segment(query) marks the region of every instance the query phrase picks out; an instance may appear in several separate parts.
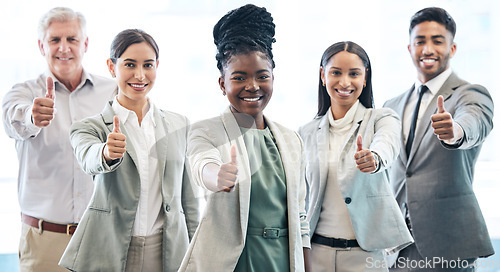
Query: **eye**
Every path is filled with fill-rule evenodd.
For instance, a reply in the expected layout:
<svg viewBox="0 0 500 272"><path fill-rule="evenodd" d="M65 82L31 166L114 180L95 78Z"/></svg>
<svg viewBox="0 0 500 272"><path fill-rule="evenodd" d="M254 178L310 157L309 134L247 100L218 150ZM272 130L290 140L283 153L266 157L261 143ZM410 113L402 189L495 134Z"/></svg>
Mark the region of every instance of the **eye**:
<svg viewBox="0 0 500 272"><path fill-rule="evenodd" d="M126 63L123 65L126 67L132 68L135 67L135 64L130 62Z"/></svg>
<svg viewBox="0 0 500 272"><path fill-rule="evenodd" d="M258 77L258 78L262 80L265 80L271 77L268 75L263 75Z"/></svg>
<svg viewBox="0 0 500 272"><path fill-rule="evenodd" d="M53 38L48 42L53 43L58 43L60 40L60 38Z"/></svg>
<svg viewBox="0 0 500 272"><path fill-rule="evenodd" d="M341 75L341 72L337 70L335 70L330 73L333 75Z"/></svg>
<svg viewBox="0 0 500 272"><path fill-rule="evenodd" d="M148 68L153 68L154 67L152 63L147 63L143 65L145 66L143 67Z"/></svg>
<svg viewBox="0 0 500 272"><path fill-rule="evenodd" d="M354 77L355 77L359 76L359 72L351 72L350 75Z"/></svg>
<svg viewBox="0 0 500 272"><path fill-rule="evenodd" d="M230 79L236 81L242 81L245 79L243 77L239 76L234 76Z"/></svg>

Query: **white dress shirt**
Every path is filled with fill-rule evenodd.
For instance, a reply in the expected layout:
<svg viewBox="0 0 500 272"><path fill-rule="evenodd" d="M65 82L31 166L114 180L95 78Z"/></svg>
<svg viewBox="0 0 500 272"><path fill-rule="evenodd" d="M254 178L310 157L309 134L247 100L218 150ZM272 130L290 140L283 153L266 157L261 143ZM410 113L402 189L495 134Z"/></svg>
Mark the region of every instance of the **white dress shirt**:
<svg viewBox="0 0 500 272"><path fill-rule="evenodd" d="M325 194L323 200L322 207L315 233L328 237L348 239L355 239L355 235L348 210L340 189L338 181L338 174L337 170L342 148L347 141L349 132L353 124L354 116L359 104L359 99L341 119L335 120L334 119L330 108L327 113L329 119L330 125L329 150L327 183L325 189Z"/></svg>
<svg viewBox="0 0 500 272"><path fill-rule="evenodd" d="M441 88L445 82L452 73L452 69L449 68L434 78L424 84L428 87L428 91L422 96L417 122L417 130L420 123L420 119L424 114L427 108L434 97ZM415 109L418 98L418 91L422 83L417 79L415 82L415 87L413 92L411 93L405 108L403 118L403 128L404 144L406 145L411 124L413 117L413 113ZM454 144L463 137L463 130L459 125L455 123L454 130L454 138L449 140L443 141L448 144Z"/></svg>
<svg viewBox="0 0 500 272"><path fill-rule="evenodd" d="M148 102L143 110L145 113L140 126L136 113L120 105L115 97L112 107L120 121L120 126L123 126L137 156L138 160L136 163L140 178L140 191L139 204L136 213L133 229L133 236L145 236L157 233L162 230L164 218L164 214L161 209L162 205L161 186L160 176L156 146L156 136L155 129L156 125L153 114L155 107L153 103Z"/></svg>
<svg viewBox="0 0 500 272"><path fill-rule="evenodd" d="M4 127L8 136L16 140L16 148L19 161L18 186L18 196L21 212L34 217L57 223L75 223L79 222L93 193L93 184L92 177L84 173L80 168L73 154L69 139L69 128L75 122L87 117L100 113L106 102L110 101L117 92L116 84L113 80L83 72L81 81L75 90L71 92L48 71L36 79L17 84L4 96L2 106ZM56 96L55 105L57 111L49 126L42 128L35 126L32 122L32 105L34 98L46 96L46 76L50 76L54 79Z"/></svg>

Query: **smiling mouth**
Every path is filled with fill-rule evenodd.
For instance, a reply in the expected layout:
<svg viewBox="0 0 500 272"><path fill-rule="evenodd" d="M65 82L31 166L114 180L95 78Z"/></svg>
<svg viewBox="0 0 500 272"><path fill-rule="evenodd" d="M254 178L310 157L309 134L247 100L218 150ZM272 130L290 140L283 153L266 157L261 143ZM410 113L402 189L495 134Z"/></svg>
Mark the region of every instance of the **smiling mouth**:
<svg viewBox="0 0 500 272"><path fill-rule="evenodd" d="M262 99L262 96L258 97L251 97L239 98L247 102L254 102L258 101Z"/></svg>
<svg viewBox="0 0 500 272"><path fill-rule="evenodd" d="M344 95L348 95L354 92L354 90L342 90L336 89L336 91L340 94Z"/></svg>
<svg viewBox="0 0 500 272"><path fill-rule="evenodd" d="M421 59L420 61L425 65L432 65L437 62L437 59L431 59L425 58L427 59Z"/></svg>
<svg viewBox="0 0 500 272"><path fill-rule="evenodd" d="M147 86L149 84L136 84L130 83L127 85L129 85L134 88L143 88Z"/></svg>
<svg viewBox="0 0 500 272"><path fill-rule="evenodd" d="M65 61L71 60L72 59L68 57L64 58L62 57L57 57L58 60Z"/></svg>

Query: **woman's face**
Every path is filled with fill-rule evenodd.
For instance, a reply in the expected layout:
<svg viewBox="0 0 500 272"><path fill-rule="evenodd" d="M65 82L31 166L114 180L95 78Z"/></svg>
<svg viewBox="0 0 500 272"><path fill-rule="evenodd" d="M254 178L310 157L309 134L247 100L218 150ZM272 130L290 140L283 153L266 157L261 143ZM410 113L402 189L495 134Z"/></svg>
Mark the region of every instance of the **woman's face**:
<svg viewBox="0 0 500 272"><path fill-rule="evenodd" d="M261 52L252 52L248 54L240 54L232 57L223 69L223 74L219 79L219 84L222 91L226 94L231 106L231 110L235 113L243 113L251 116L256 119L263 118L263 110L267 105L272 95L273 89L273 83L274 77L272 71L272 64Z"/></svg>
<svg viewBox="0 0 500 272"><path fill-rule="evenodd" d="M357 100L361 94L363 89L366 84L366 70L361 59L356 54L345 51L341 51L331 57L325 66L321 67L321 79L326 88L331 100L332 109L339 109L345 114Z"/></svg>
<svg viewBox="0 0 500 272"><path fill-rule="evenodd" d="M127 105L135 105L139 104L143 105L147 100L147 95L152 88L155 82L158 63L154 49L146 42L131 44L116 61L114 64L109 58L108 61L108 67L111 74L116 77L117 83L119 87L118 99L121 105L127 108Z"/></svg>

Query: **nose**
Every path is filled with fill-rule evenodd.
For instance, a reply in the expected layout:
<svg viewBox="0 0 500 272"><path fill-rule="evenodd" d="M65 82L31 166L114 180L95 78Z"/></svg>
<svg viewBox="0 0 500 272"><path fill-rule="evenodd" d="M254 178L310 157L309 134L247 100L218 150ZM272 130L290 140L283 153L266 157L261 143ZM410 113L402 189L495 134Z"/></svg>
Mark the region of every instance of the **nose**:
<svg viewBox="0 0 500 272"><path fill-rule="evenodd" d="M429 42L425 43L425 44L423 48L422 53L423 54L428 56L429 55L433 55L435 51L433 44Z"/></svg>
<svg viewBox="0 0 500 272"><path fill-rule="evenodd" d="M245 90L250 92L254 92L258 90L259 88L259 87L256 81L254 80L249 80L247 85L245 86Z"/></svg>
<svg viewBox="0 0 500 272"><path fill-rule="evenodd" d="M136 70L135 74L135 78L141 81L144 80L145 76L145 74L142 67L139 66Z"/></svg>
<svg viewBox="0 0 500 272"><path fill-rule="evenodd" d="M342 88L346 88L350 86L350 80L348 76L349 75L344 75L340 78L339 83L339 84Z"/></svg>
<svg viewBox="0 0 500 272"><path fill-rule="evenodd" d="M61 52L64 53L69 51L69 46L67 41L63 39L61 41L58 49L60 53Z"/></svg>

